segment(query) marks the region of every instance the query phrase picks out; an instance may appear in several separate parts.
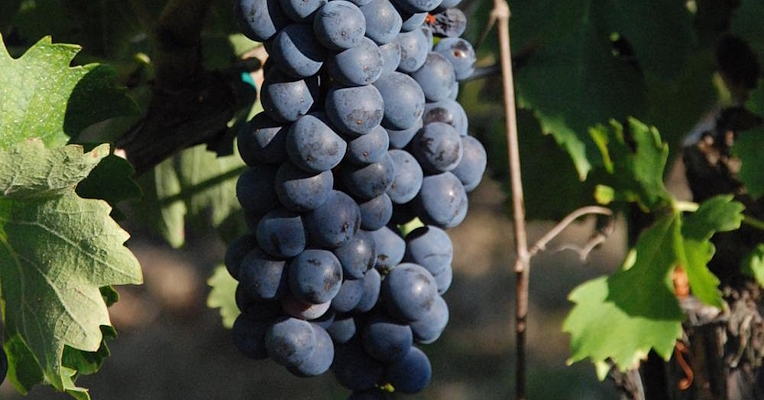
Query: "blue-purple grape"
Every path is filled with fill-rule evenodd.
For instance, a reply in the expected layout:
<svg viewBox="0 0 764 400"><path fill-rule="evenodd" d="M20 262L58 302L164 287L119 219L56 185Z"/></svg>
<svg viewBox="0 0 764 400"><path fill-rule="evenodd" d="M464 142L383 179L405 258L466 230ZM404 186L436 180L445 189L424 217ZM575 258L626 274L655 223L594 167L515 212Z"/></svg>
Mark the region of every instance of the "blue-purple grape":
<svg viewBox="0 0 764 400"><path fill-rule="evenodd" d="M318 173L329 170L338 165L345 155L347 144L332 128L328 119L324 113L316 112L301 116L289 129L286 139L286 149L290 159L295 165L306 171Z"/></svg>
<svg viewBox="0 0 764 400"><path fill-rule="evenodd" d="M256 232L257 240L260 248L272 256L283 259L293 257L301 253L305 248L307 243L306 232L301 216L297 213L283 208L277 208L264 215L258 224Z"/></svg>
<svg viewBox="0 0 764 400"><path fill-rule="evenodd" d="M359 230L349 241L341 246L334 249L333 252L342 265L344 279L362 279L367 271L373 268L376 261L376 250L374 240L372 235L365 231Z"/></svg>
<svg viewBox="0 0 764 400"><path fill-rule="evenodd" d="M252 166L259 164L279 164L286 159L286 135L288 127L283 123L275 121L269 117L263 112L256 115L252 120L248 121L238 133L237 138L237 144L240 156L247 165Z"/></svg>
<svg viewBox="0 0 764 400"><path fill-rule="evenodd" d="M435 225L444 228L449 228L454 227L461 223L466 215L468 207L468 200L466 192L463 186L457 177L448 171L437 175L426 176L423 180L423 184L419 194L414 200L416 208L418 209L421 220L425 223Z"/></svg>
<svg viewBox="0 0 764 400"><path fill-rule="evenodd" d="M394 317L408 321L414 321L422 319L430 310L437 295L437 286L431 274L425 269L417 264L407 263L402 263L391 270L382 282L381 297L386 310Z"/></svg>
<svg viewBox="0 0 764 400"><path fill-rule="evenodd" d="M385 226L390 222L393 212L393 204L387 193L382 193L381 195L365 201L360 200L358 204L361 215L361 228L367 231L375 231Z"/></svg>
<svg viewBox="0 0 764 400"><path fill-rule="evenodd" d="M487 165L487 154L482 144L475 138L471 136L462 136L463 157L459 164L451 171L463 184L465 191L469 192L475 189L480 182Z"/></svg>
<svg viewBox="0 0 764 400"><path fill-rule="evenodd" d="M442 38L433 48L433 51L441 54L447 58L454 68L456 79L460 81L465 79L472 75L475 69L476 57L475 51L471 44L462 38L454 37Z"/></svg>
<svg viewBox="0 0 764 400"><path fill-rule="evenodd" d="M292 296L299 300L313 304L319 304L331 301L339 292L342 282L342 268L338 259L330 251L317 249L308 249L291 259L288 272L289 286Z"/></svg>
<svg viewBox="0 0 764 400"><path fill-rule="evenodd" d="M327 70L333 79L342 84L349 86L356 86L367 85L373 83L381 76L383 67L382 52L375 42L368 38L362 38L359 44L352 47L331 55L327 59Z"/></svg>
<svg viewBox="0 0 764 400"><path fill-rule="evenodd" d="M367 165L381 160L387 152L389 145L389 136L385 129L378 125L368 133L351 140L347 144L347 148L345 156L347 161L355 165Z"/></svg>
<svg viewBox="0 0 764 400"><path fill-rule="evenodd" d="M384 102L378 90L372 85L350 87L333 87L327 92L325 107L326 112L335 127L344 133L357 136L368 133L381 122L384 114Z"/></svg>
<svg viewBox="0 0 764 400"><path fill-rule="evenodd" d="M366 29L366 22L363 14L359 8L354 4L348 1L339 0L329 2L319 9L314 18L313 27L317 38L323 45L329 49L337 51L350 48L358 45L364 36Z"/></svg>
<svg viewBox="0 0 764 400"><path fill-rule="evenodd" d="M404 150L395 150L389 150L389 154L392 159L395 166L395 177L393 183L387 192L392 202L396 204L403 204L412 200L418 193L421 187L424 175L421 167L415 158L409 153Z"/></svg>
<svg viewBox="0 0 764 400"><path fill-rule="evenodd" d="M309 235L309 241L320 247L331 248L337 248L348 242L355 234L358 230L361 222L360 211L355 201L348 195L340 191L332 190L327 199L324 203L304 216Z"/></svg>
<svg viewBox="0 0 764 400"><path fill-rule="evenodd" d="M381 124L386 128L399 130L408 129L414 126L421 117L424 111L425 101L425 95L420 87L414 79L408 75L397 72L393 72L383 76L373 84L378 90L384 102L384 112Z"/></svg>
<svg viewBox="0 0 764 400"><path fill-rule="evenodd" d="M402 18L393 5L389 0L373 0L367 4L360 7L361 10L366 20L366 30L365 35L378 44L383 44L391 42L401 30L402 22Z"/></svg>
<svg viewBox="0 0 764 400"><path fill-rule="evenodd" d="M398 361L387 367L385 375L385 381L393 386L397 392L408 394L414 394L419 392L425 388L430 382L432 375L432 368L428 357L418 348L412 346L408 354Z"/></svg>
<svg viewBox="0 0 764 400"><path fill-rule="evenodd" d="M269 53L280 70L295 78L306 78L316 74L320 70L323 63L326 51L316 39L310 26L299 23L294 23L287 26L276 34L270 46Z"/></svg>
<svg viewBox="0 0 764 400"><path fill-rule="evenodd" d="M334 178L331 171L324 171L320 173L314 173L306 172L288 161L282 164L278 169L275 175L275 192L281 204L291 210L301 212L314 209L323 204L328 198L332 190L334 183Z"/></svg>
<svg viewBox="0 0 764 400"><path fill-rule="evenodd" d="M295 367L306 361L312 353L316 344L316 335L314 330L310 323L306 321L294 318L282 318L273 324L266 334L265 343L268 354L273 360L282 365L289 367Z"/></svg>
<svg viewBox="0 0 764 400"><path fill-rule="evenodd" d="M455 83L456 79L454 68L451 63L446 57L439 53L433 52L429 52L423 65L415 71L411 73L411 77L418 83L422 90L427 101L431 102L435 102L447 99L451 91L451 87Z"/></svg>
<svg viewBox="0 0 764 400"><path fill-rule="evenodd" d="M426 269L434 276L442 273L448 268L450 268L453 258L453 246L451 240L445 231L435 226L424 226L416 229L411 232L405 237L406 243L406 252L404 258L405 261L420 265Z"/></svg>

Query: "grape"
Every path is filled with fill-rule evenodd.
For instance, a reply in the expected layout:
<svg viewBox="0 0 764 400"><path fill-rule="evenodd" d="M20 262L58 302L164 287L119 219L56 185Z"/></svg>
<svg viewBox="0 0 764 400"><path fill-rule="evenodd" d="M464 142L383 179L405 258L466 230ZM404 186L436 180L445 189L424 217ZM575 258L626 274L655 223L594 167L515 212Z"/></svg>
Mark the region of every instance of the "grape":
<svg viewBox="0 0 764 400"><path fill-rule="evenodd" d="M248 169L239 177L236 187L236 194L239 202L244 209L254 214L263 214L277 207L278 202L274 188L273 179L276 167L269 165L258 165Z"/></svg>
<svg viewBox="0 0 764 400"><path fill-rule="evenodd" d="M381 287L381 277L378 271L374 268L367 270L363 278L364 284L364 292L361 299L354 309L354 311L361 313L365 313L371 310L376 304L378 300Z"/></svg>
<svg viewBox="0 0 764 400"><path fill-rule="evenodd" d="M391 157L395 166L395 177L393 183L387 192L393 203L402 204L409 202L416 196L421 187L423 179L423 172L421 167L415 158L409 153L404 150L394 150L388 151Z"/></svg>
<svg viewBox="0 0 764 400"><path fill-rule="evenodd" d="M420 217L424 223L435 225L445 228L450 228L459 225L466 215L468 204L468 199L463 186L457 177L448 171L437 175L433 175L425 177L419 194L415 200L417 208L420 210Z"/></svg>
<svg viewBox="0 0 764 400"><path fill-rule="evenodd" d="M433 14L432 22L428 23L434 34L438 36L453 37L458 37L462 35L466 29L467 20L466 17L462 11L456 8L448 8Z"/></svg>
<svg viewBox="0 0 764 400"><path fill-rule="evenodd" d="M320 69L323 64L325 50L316 39L310 26L298 23L294 23L287 26L275 35L270 46L269 53L280 70L296 78L305 78L316 74Z"/></svg>
<svg viewBox="0 0 764 400"><path fill-rule="evenodd" d="M318 304L314 304L298 300L291 296L287 295L281 299L281 307L287 315L304 320L314 320L323 316L326 315L331 305L330 301Z"/></svg>
<svg viewBox="0 0 764 400"><path fill-rule="evenodd" d="M348 400L380 400L394 397L385 390L414 394L427 386L432 373L428 358L414 343L428 344L439 338L448 322L450 312L442 295L451 286L453 246L444 230L462 222L468 209L467 193L479 184L486 167L486 153L480 142L468 135L468 120L463 108L456 101L460 80L469 78L475 69L475 48L458 36L464 31L466 19L460 10L450 9L461 0L239 0L235 8L246 35L259 39L270 56L264 64L261 103L264 109L237 132L238 150L248 168L239 179L235 188L250 233L233 240L226 254L226 268L238 282L234 299L241 312L233 327L234 342L241 352L254 359L270 358L298 377L318 376L331 368L339 384L353 391ZM397 226L417 219L427 225L402 236Z"/></svg>
<svg viewBox="0 0 764 400"><path fill-rule="evenodd" d="M418 348L412 346L408 354L400 360L386 368L385 380L391 384L397 392L408 394L418 393L427 386L431 378L432 370L430 362L427 356Z"/></svg>
<svg viewBox="0 0 764 400"><path fill-rule="evenodd" d="M376 81L382 73L383 66L382 57L382 53L379 47L370 38L362 38L358 45L329 56L327 60L327 69L332 78L345 85L352 86L357 86L370 84Z"/></svg>
<svg viewBox="0 0 764 400"><path fill-rule="evenodd" d="M466 136L468 133L468 121L466 113L459 103L448 98L438 102L426 104L423 115L423 120L424 124L435 122L442 122L453 126L460 136Z"/></svg>
<svg viewBox="0 0 764 400"><path fill-rule="evenodd" d="M391 270L382 283L381 297L387 310L392 316L409 321L415 321L424 318L430 310L437 295L437 287L433 277L427 270L417 264L403 263Z"/></svg>
<svg viewBox="0 0 764 400"><path fill-rule="evenodd" d="M277 259L270 256L261 250L256 248L248 253L242 260L239 283L249 295L258 300L271 300L281 298L288 291L286 264L284 260Z"/></svg>
<svg viewBox="0 0 764 400"><path fill-rule="evenodd" d="M289 21L279 4L279 0L239 0L236 4L235 10L239 24L244 34L254 41L261 42L271 39L278 31L288 24Z"/></svg>
<svg viewBox="0 0 764 400"><path fill-rule="evenodd" d="M272 320L256 320L251 318L245 314L240 314L236 319L232 328L233 341L238 350L248 357L254 359L264 359L268 357L265 341L266 333L272 324Z"/></svg>
<svg viewBox="0 0 764 400"><path fill-rule="evenodd" d="M362 331L362 343L365 351L372 357L385 364L389 364L398 360L407 354L413 343L413 334L411 328L406 324L400 323L387 316L381 315L376 315L369 320Z"/></svg>
<svg viewBox="0 0 764 400"><path fill-rule="evenodd" d="M233 278L238 280L238 278L242 260L253 248L257 247L257 241L255 235L247 234L238 237L232 241L227 249L224 260L224 263L228 272Z"/></svg>
<svg viewBox="0 0 764 400"><path fill-rule="evenodd" d="M354 139L348 142L345 157L350 163L357 165L365 165L380 161L386 153L389 147L389 138L385 129L378 125L370 130L370 132Z"/></svg>
<svg viewBox="0 0 764 400"><path fill-rule="evenodd" d="M364 36L366 28L366 22L363 14L356 4L342 0L337 0L329 2L319 9L314 18L314 22L313 26L317 39L325 46L329 49L337 51L350 48L358 45Z"/></svg>
<svg viewBox="0 0 764 400"><path fill-rule="evenodd" d="M401 60L401 45L397 42L393 41L379 46L382 56L383 65L382 68L382 76L393 72L398 68Z"/></svg>
<svg viewBox="0 0 764 400"><path fill-rule="evenodd" d="M309 233L309 240L316 245L321 247L334 248L341 246L350 240L360 227L360 212L358 206L352 198L344 193L338 191L332 190L327 199L323 204L304 216L306 225Z"/></svg>
<svg viewBox="0 0 764 400"><path fill-rule="evenodd" d="M485 149L478 140L471 136L462 137L463 155L461 162L451 171L463 184L465 191L469 192L476 188L480 182L487 165L487 155Z"/></svg>
<svg viewBox="0 0 764 400"><path fill-rule="evenodd" d="M415 125L422 115L424 110L425 100L425 95L416 81L409 76L405 74L397 72L393 72L389 74L382 76L374 85L378 90L384 102L384 115L381 122L384 127L399 130L408 129Z"/></svg>
<svg viewBox="0 0 764 400"><path fill-rule="evenodd" d="M438 227L432 226L424 226L416 229L409 233L406 237L406 252L404 258L405 261L420 265L426 269L434 276L443 273L446 269L451 267L451 263L453 258L453 248L452 243L447 233Z"/></svg>
<svg viewBox="0 0 764 400"><path fill-rule="evenodd" d="M433 51L441 54L447 58L454 68L456 79L460 81L465 79L472 75L475 69L476 55L474 50L470 43L463 39L455 37L442 38L434 47Z"/></svg>
<svg viewBox="0 0 764 400"><path fill-rule="evenodd" d="M327 0L282 0L281 5L284 12L288 17L297 22L303 22L310 21L321 7L327 3Z"/></svg>
<svg viewBox="0 0 764 400"><path fill-rule="evenodd" d="M312 354L302 363L290 370L297 376L306 377L318 376L329 370L334 358L334 347L331 338L327 332L319 326L315 324L311 324L315 334L316 342Z"/></svg>
<svg viewBox="0 0 764 400"><path fill-rule="evenodd" d="M266 114L273 119L277 121L290 122L296 121L300 116L307 114L313 105L318 93L318 89L317 80L310 78L305 80L289 78L274 71L267 77L263 83L260 95L262 105Z"/></svg>
<svg viewBox="0 0 764 400"><path fill-rule="evenodd" d="M287 130L283 123L277 122L270 118L263 112L256 115L252 120L248 121L238 133L237 138L237 144L240 155L242 159L247 165L252 166L264 163L279 164L286 159L286 153L285 144Z"/></svg>
<svg viewBox="0 0 764 400"><path fill-rule="evenodd" d="M316 334L311 324L306 321L294 318L285 317L276 321L266 333L265 341L265 345L268 355L275 361L281 365L294 367L299 365L306 361L313 353L316 342Z"/></svg>
<svg viewBox="0 0 764 400"><path fill-rule="evenodd" d="M431 52L426 56L426 60L422 67L411 73L411 77L420 85L426 99L431 102L436 102L447 98L456 79L454 69L450 61L440 53Z"/></svg>
<svg viewBox="0 0 764 400"><path fill-rule="evenodd" d="M395 149L402 149L406 147L417 133L423 126L423 121L420 117L411 128L403 130L395 130L387 129L390 144L389 147Z"/></svg>
<svg viewBox="0 0 764 400"><path fill-rule="evenodd" d="M416 29L409 32L403 32L398 35L395 40L401 47L401 60L398 69L403 72L413 72L419 69L425 63L429 49L428 40L421 29Z"/></svg>
<svg viewBox="0 0 764 400"><path fill-rule="evenodd" d="M420 28L425 21L427 17L428 13L424 12L410 13L412 12L403 11L399 9L399 12L403 20L401 28L401 32L408 32Z"/></svg>
<svg viewBox="0 0 764 400"><path fill-rule="evenodd" d="M416 158L424 170L431 173L444 172L454 169L459 163L463 156L462 139L456 130L451 126L447 124L439 122L434 122L425 125L417 134L411 142L411 147L412 153Z"/></svg>
<svg viewBox="0 0 764 400"><path fill-rule="evenodd" d="M395 176L395 166L389 154L385 154L380 161L358 168L348 168L342 171L343 177L348 190L354 195L363 199L370 199L384 194L391 186Z"/></svg>
<svg viewBox="0 0 764 400"><path fill-rule="evenodd" d="M256 232L258 243L263 250L272 256L283 259L293 257L301 253L305 249L307 238L306 240L305 229L300 215L294 212L282 208L278 208L270 212L263 217L258 224Z"/></svg>
<svg viewBox="0 0 764 400"><path fill-rule="evenodd" d="M335 360L331 368L338 382L343 386L351 390L363 390L372 388L383 376L385 372L383 364L370 357L363 349L359 340L351 340L345 344L339 345L335 348Z"/></svg>
<svg viewBox="0 0 764 400"><path fill-rule="evenodd" d="M389 0L373 0L360 8L366 20L366 30L365 35L378 44L383 44L391 42L401 30L402 22L402 18L393 5Z"/></svg>
<svg viewBox="0 0 764 400"><path fill-rule="evenodd" d="M311 210L323 204L328 198L334 183L333 175L330 171L326 171L316 174L303 171L290 162L285 162L278 169L275 176L275 192L280 202L286 207L294 211L302 211Z"/></svg>
<svg viewBox="0 0 764 400"><path fill-rule="evenodd" d="M239 284L236 289L235 294L235 299L237 307L241 310L242 314L246 314L249 318L257 320L271 320L277 317L283 312L279 301L259 299L249 294L245 289L243 285Z"/></svg>
<svg viewBox="0 0 764 400"><path fill-rule="evenodd" d="M449 317L449 311L445 300L441 297L437 295L435 302L430 310L422 319L411 322L410 327L413 333L415 341L422 344L428 344L432 343L438 339L448 323Z"/></svg>
<svg viewBox="0 0 764 400"><path fill-rule="evenodd" d="M368 231L374 231L383 227L389 223L393 213L393 204L390 198L386 193L382 193L382 194L366 201L360 202L358 204L361 215L361 228Z"/></svg>
<svg viewBox="0 0 764 400"><path fill-rule="evenodd" d="M335 127L346 134L355 135L362 135L368 133L382 121L384 110L383 100L378 90L371 85L352 87L334 87L327 93L325 106L327 114Z"/></svg>
<svg viewBox="0 0 764 400"><path fill-rule="evenodd" d="M321 172L329 170L338 165L344 156L347 146L346 142L334 132L325 113L316 112L302 116L290 127L286 139L286 147L290 160L297 166L308 172Z"/></svg>
<svg viewBox="0 0 764 400"><path fill-rule="evenodd" d="M449 289L452 282L453 276L453 271L451 267L445 269L442 273L434 276L435 281L438 289L438 294L442 295Z"/></svg>
<svg viewBox="0 0 764 400"><path fill-rule="evenodd" d="M403 258L405 251L405 242L400 236L387 227L383 227L371 233L375 242L376 248L377 260L375 268L384 273L396 267Z"/></svg>
<svg viewBox="0 0 764 400"><path fill-rule="evenodd" d="M331 300L331 309L336 312L341 313L345 313L353 310L361 299L364 292L364 285L363 280L348 280L343 281L340 289L336 296Z"/></svg>
<svg viewBox="0 0 764 400"><path fill-rule="evenodd" d="M333 250L334 254L340 262L343 270L343 276L347 279L361 279L367 271L373 267L376 261L376 251L373 236L365 231L359 230L348 242Z"/></svg>
<svg viewBox="0 0 764 400"><path fill-rule="evenodd" d="M342 268L338 259L329 250L309 249L304 251L290 261L288 275L290 292L296 299L313 304L319 304L331 301L339 291L342 283Z"/></svg>
<svg viewBox="0 0 764 400"><path fill-rule="evenodd" d="M399 8L409 12L415 13L432 11L440 5L441 0L395 0L395 3Z"/></svg>
<svg viewBox="0 0 764 400"><path fill-rule="evenodd" d="M336 316L333 322L327 330L335 343L340 344L344 344L351 340L356 335L356 326L354 318L348 315L343 315L339 316Z"/></svg>

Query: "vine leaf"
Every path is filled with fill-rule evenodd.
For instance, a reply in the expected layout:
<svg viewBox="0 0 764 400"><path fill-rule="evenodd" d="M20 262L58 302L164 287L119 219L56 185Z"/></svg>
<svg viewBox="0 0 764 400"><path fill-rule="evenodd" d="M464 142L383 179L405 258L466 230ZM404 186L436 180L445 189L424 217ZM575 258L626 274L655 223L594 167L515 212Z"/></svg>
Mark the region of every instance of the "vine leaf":
<svg viewBox="0 0 764 400"><path fill-rule="evenodd" d="M749 195L756 199L764 195L764 176L761 172L764 168L764 161L761 156L760 152L764 147L764 129L758 128L750 131L741 132L732 148L732 153L741 160L741 165L738 177L745 187Z"/></svg>
<svg viewBox="0 0 764 400"><path fill-rule="evenodd" d="M155 168L152 174L148 174L140 181L146 197L146 211L155 217L150 219L154 225L154 229L158 230L173 247L181 247L185 241L185 228L187 224L218 227L235 211L240 210L240 206L235 194L236 180L245 165L238 154L220 157L214 152L208 151L203 144L186 150L172 158L164 161Z"/></svg>
<svg viewBox="0 0 764 400"><path fill-rule="evenodd" d="M670 276L677 259L677 253L681 244L681 223L679 214L674 214L663 218L641 234L631 256L619 271L609 277L603 277L584 283L572 291L569 298L575 305L563 324L563 330L571 334L571 352L570 363L589 358L595 363L611 360L622 370L634 368L640 359L644 359L651 349L666 360L670 358L676 340L681 337L681 322L685 318L674 295Z"/></svg>
<svg viewBox="0 0 764 400"><path fill-rule="evenodd" d="M745 274L754 278L760 286L764 286L764 244L760 244L750 252L742 262L742 270Z"/></svg>
<svg viewBox="0 0 764 400"><path fill-rule="evenodd" d="M67 44L53 44L50 37L44 37L16 60L10 56L0 35L0 110L0 148L7 148L13 144L30 137L38 137L49 147L61 146L87 126L114 116L136 113L137 108L122 90L114 88L110 83L112 72L105 67L96 64L68 67L79 50L79 46Z"/></svg>
<svg viewBox="0 0 764 400"><path fill-rule="evenodd" d="M109 216L110 208L105 201L80 198L75 192L75 185L108 153L108 145L99 146L85 154L80 146L72 145L48 150L39 139L18 143L8 150L0 150L0 171L14 171L13 179L0 178L0 193L9 193L0 197L0 272L4 306L5 347L11 364L9 378L20 393L27 393L33 385L46 381L57 389L66 392L79 399L89 398L86 390L73 384L78 371L72 368L83 366L82 360L63 363L66 346L86 352L98 352L103 340L102 326L110 326L106 302L102 296L101 287L120 284L137 284L142 282L141 270L136 258L123 244L129 236ZM19 181L27 184L36 191L18 189ZM17 166L36 164L42 167L21 169Z"/></svg>
<svg viewBox="0 0 764 400"><path fill-rule="evenodd" d="M222 319L223 326L229 329L233 327L234 322L240 313L240 311L236 303L235 294L238 283L228 272L224 264L216 267L212 275L207 281L208 285L212 288L207 299L207 306L210 308L218 308Z"/></svg>
<svg viewBox="0 0 764 400"><path fill-rule="evenodd" d="M673 197L666 188L663 182L663 175L668 155L668 146L662 142L657 129L648 126L633 118L628 118L626 126L612 119L608 126L600 125L591 128L590 132L601 153L605 169L610 176L610 186L612 190L606 190L600 189L600 198L637 203L645 211L652 210L666 202L672 201ZM606 191L609 196L603 196Z"/></svg>

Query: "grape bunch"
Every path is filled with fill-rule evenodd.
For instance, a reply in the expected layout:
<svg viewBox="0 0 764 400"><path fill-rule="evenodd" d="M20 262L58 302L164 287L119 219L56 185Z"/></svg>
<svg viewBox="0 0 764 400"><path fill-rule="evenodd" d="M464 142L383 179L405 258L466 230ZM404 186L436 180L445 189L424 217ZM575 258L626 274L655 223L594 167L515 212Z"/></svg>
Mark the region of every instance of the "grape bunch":
<svg viewBox="0 0 764 400"><path fill-rule="evenodd" d="M260 96L264 110L246 123L237 138L239 151L248 168L237 181L237 193L251 232L233 241L226 254L226 267L237 281L236 300L241 313L233 327L234 342L241 352L254 359L271 359L299 377L317 376L331 369L339 383L354 392L349 399L382 399L392 391L409 394L423 390L432 378L429 357L415 344L428 344L439 338L449 319L449 310L442 296L451 285L453 248L446 229L460 224L468 209L467 193L477 186L486 168L486 153L479 141L468 135L468 118L456 99L459 81L472 75L476 56L471 44L458 37L465 31L466 17L456 6L460 0L236 0L236 10L244 34L263 43L268 53ZM418 219L420 225L404 235L401 227Z"/></svg>

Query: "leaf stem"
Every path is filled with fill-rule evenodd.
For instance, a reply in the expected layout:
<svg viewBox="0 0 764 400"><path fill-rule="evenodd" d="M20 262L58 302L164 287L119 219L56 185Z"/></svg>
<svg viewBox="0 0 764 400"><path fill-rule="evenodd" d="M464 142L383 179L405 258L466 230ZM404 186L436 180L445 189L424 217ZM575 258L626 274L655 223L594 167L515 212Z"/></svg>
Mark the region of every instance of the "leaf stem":
<svg viewBox="0 0 764 400"><path fill-rule="evenodd" d="M742 222L743 223L747 225L760 230L764 230L764 221L761 220L752 216L744 214Z"/></svg>
<svg viewBox="0 0 764 400"><path fill-rule="evenodd" d="M516 254L514 269L516 276L516 300L515 309L516 341L516 399L521 400L526 399L526 341L530 256L528 249L521 170L519 152L517 123L510 43L509 19L511 14L509 6L505 0L494 0L494 6L491 15L491 19L496 21L498 28L498 35L504 99L506 129L508 142L508 156Z"/></svg>

